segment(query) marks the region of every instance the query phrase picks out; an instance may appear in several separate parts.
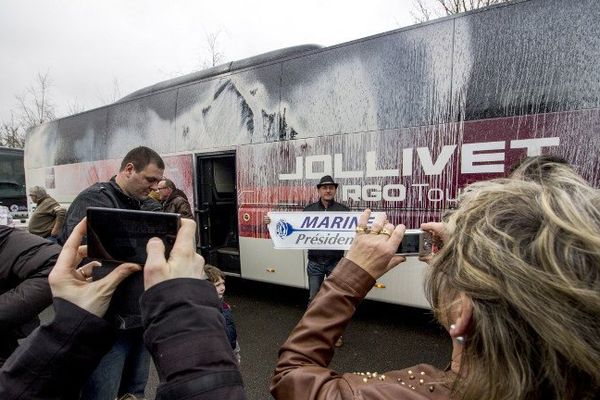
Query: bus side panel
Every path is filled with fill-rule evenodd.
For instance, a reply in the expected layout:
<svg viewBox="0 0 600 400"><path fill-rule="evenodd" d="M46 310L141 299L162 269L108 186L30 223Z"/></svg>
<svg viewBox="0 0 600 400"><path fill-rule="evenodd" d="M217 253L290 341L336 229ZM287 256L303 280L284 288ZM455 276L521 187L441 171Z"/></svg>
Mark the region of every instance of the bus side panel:
<svg viewBox="0 0 600 400"><path fill-rule="evenodd" d="M257 67L185 86L178 89L177 104L176 133L177 151L187 151L191 149L200 149L204 152L241 144L277 140L280 136L280 121L286 121L280 112L279 101L281 64L268 65L270 66Z"/></svg>
<svg viewBox="0 0 600 400"><path fill-rule="evenodd" d="M513 2L504 6L458 16L455 20L452 106L467 120L504 117L515 115L542 114L600 107L600 2L593 0L566 1L562 0L541 0L535 1Z"/></svg>
<svg viewBox="0 0 600 400"><path fill-rule="evenodd" d="M255 238L239 237L242 278L285 285L306 288L307 284L305 270L305 251L299 250L289 250L283 251L274 249L270 239L257 239Z"/></svg>
<svg viewBox="0 0 600 400"><path fill-rule="evenodd" d="M391 303L397 303L405 305L423 308L428 308L429 306L424 294L423 285L424 278L426 271L426 266L416 257L407 257L407 260L378 279L374 287L367 296L367 298Z"/></svg>
<svg viewBox="0 0 600 400"><path fill-rule="evenodd" d="M456 197L464 187L473 182L505 176L514 164L524 157L545 154L561 156L574 165L583 176L594 185L600 186L600 163L597 156L600 151L600 108L586 110L481 120L405 129L340 135L265 144L240 146L238 153L238 202L241 208L251 205L284 211L301 210L306 204L317 200L316 184L321 176L330 174L339 182L337 200L345 203L353 209L361 210L368 207L390 213L393 222L402 222L410 228L415 228L443 211L456 205ZM256 224L248 227L240 235L254 237L266 237L265 227Z"/></svg>
<svg viewBox="0 0 600 400"><path fill-rule="evenodd" d="M160 154L173 154L176 150L176 133L175 128L177 91L173 90L154 94L150 96L110 106L108 110L107 126L104 143L100 148L104 150L104 154L98 152L95 159L105 159L109 158L122 159L125 154L134 147L142 145L150 147Z"/></svg>
<svg viewBox="0 0 600 400"><path fill-rule="evenodd" d="M250 197L238 195L238 198L246 202L238 208L238 221L241 267L241 276L244 278L298 287L307 287L307 280L305 272L306 256L306 251L300 250L275 250L262 221L268 207L249 203Z"/></svg>
<svg viewBox="0 0 600 400"><path fill-rule="evenodd" d="M297 211L310 202L317 200L315 186L322 175L331 174L339 183L337 198L356 211L369 207L378 211L386 211L392 224L403 223L409 228L418 228L422 222L439 220L443 211L454 206L461 190L471 182L505 176L513 164L525 156L550 153L567 158L593 184L598 185L600 176L597 155L600 150L600 144L596 139L600 131L600 109L482 120L397 130L339 135L266 144L240 146L238 153L238 196L240 211L240 237L260 239L269 237L261 218L270 210L285 211ZM425 303L422 287L423 265L419 266L417 260L410 260L406 268L398 268L383 278L386 289L373 291L372 298L398 303L421 306ZM261 245L261 252L248 252L247 257L261 258L269 252L268 245Z"/></svg>
<svg viewBox="0 0 600 400"><path fill-rule="evenodd" d="M349 43L283 62L281 97L282 108L287 109L286 120L290 139L391 129L415 126L431 125L446 121L456 121L456 116L451 114L453 23L452 19L431 24Z"/></svg>

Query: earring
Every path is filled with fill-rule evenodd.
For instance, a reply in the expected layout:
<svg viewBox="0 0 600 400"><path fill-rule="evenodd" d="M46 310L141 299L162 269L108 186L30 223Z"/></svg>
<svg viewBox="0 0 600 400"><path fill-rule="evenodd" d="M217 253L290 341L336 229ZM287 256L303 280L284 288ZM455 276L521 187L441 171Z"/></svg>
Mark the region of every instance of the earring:
<svg viewBox="0 0 600 400"><path fill-rule="evenodd" d="M462 345L464 345L465 341L465 337L463 336L457 336L457 337L453 339L459 344ZM455 328L455 324L451 324L450 326L450 330L454 330Z"/></svg>

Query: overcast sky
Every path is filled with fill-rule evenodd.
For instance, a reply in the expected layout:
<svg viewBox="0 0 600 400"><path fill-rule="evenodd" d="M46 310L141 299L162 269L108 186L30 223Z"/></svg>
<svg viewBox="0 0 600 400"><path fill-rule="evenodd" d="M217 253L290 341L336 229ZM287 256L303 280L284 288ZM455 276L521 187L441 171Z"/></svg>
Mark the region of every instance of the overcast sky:
<svg viewBox="0 0 600 400"><path fill-rule="evenodd" d="M333 45L413 24L413 0L373 0L367 1L317 0L290 1L284 0L230 0L218 1L166 0L162 1L144 0L0 0L0 47L2 58L0 65L0 121L9 118L11 109L16 109L15 95L23 93L35 80L36 74L48 72L52 82L51 95L60 116L68 114L69 107L76 103L86 109L94 108L110 102L114 96L116 81L121 97L145 86L201 69L202 61L208 58L205 34L219 32L218 43L226 61L237 60L281 48L303 44Z"/></svg>

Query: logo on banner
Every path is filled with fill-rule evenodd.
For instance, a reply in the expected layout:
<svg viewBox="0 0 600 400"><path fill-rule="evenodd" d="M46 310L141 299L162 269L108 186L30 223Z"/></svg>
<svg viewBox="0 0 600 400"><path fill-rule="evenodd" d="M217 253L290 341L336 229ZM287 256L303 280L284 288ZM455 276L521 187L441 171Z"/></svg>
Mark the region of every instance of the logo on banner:
<svg viewBox="0 0 600 400"><path fill-rule="evenodd" d="M284 238L290 235L294 231L293 226L286 221L284 220L279 220L276 225L276 230L277 234L280 238Z"/></svg>

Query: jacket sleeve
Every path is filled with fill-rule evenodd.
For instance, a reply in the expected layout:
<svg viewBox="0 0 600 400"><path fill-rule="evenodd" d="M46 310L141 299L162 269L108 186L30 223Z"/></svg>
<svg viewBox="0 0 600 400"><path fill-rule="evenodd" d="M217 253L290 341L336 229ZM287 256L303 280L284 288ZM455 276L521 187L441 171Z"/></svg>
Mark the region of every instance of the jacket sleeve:
<svg viewBox="0 0 600 400"><path fill-rule="evenodd" d="M154 199L150 197L149 197L142 201L141 208L141 210L146 211L151 211L153 212L158 211L162 211L162 207L161 203Z"/></svg>
<svg viewBox="0 0 600 400"><path fill-rule="evenodd" d="M372 375L368 373L348 373L340 374L328 368L334 352L334 343L343 332L355 311L358 302L363 299L376 282L366 271L344 257L323 284L303 317L279 351L279 357L271 386L271 393L275 399L314 400L357 400L380 399L413 400L449 400L452 383L457 378L451 373L446 373L430 365L422 364L400 370L386 372L382 375Z"/></svg>
<svg viewBox="0 0 600 400"><path fill-rule="evenodd" d="M64 244L78 223L86 216L88 207L112 207L113 204L109 197L101 191L93 191L88 189L77 196L70 206L67 212L63 226L62 231L59 236L58 240L59 244L64 245ZM84 244L86 241L84 238Z"/></svg>
<svg viewBox="0 0 600 400"><path fill-rule="evenodd" d="M242 379L225 333L224 320L221 311L221 305L213 285L205 280L186 278L165 281L152 287L142 295L140 300L145 331L143 340L153 357L161 383L157 391L157 399L186 399L190 400L227 399L236 400L245 398Z"/></svg>
<svg viewBox="0 0 600 400"><path fill-rule="evenodd" d="M61 232L63 227L66 216L66 210L62 207L56 201L53 210L55 217L55 222L52 230L54 231L54 226L56 226L56 234L53 236L58 236Z"/></svg>
<svg viewBox="0 0 600 400"><path fill-rule="evenodd" d="M309 306L303 317L279 351L279 357L271 386L271 392L275 399L339 399L354 398L352 386L345 376L327 368L334 354L334 343L343 333L356 309L357 305L374 285L375 281L369 274L347 259L343 258L330 276L323 283L319 292Z"/></svg>
<svg viewBox="0 0 600 400"><path fill-rule="evenodd" d="M181 217L190 219L194 219L194 216L191 210L191 207L188 201L183 198L179 197L174 200L176 204L176 208L181 216Z"/></svg>
<svg viewBox="0 0 600 400"><path fill-rule="evenodd" d="M224 309L223 314L225 321L225 326L226 332L231 348L235 350L237 343L237 333L236 328L231 309Z"/></svg>
<svg viewBox="0 0 600 400"><path fill-rule="evenodd" d="M9 275L12 280L19 283L13 288L0 295L0 329L5 330L15 328L31 320L52 302L51 293L48 282L48 276L58 257L61 247L39 237L20 230L15 229L9 235L2 248L2 261L10 271Z"/></svg>
<svg viewBox="0 0 600 400"><path fill-rule="evenodd" d="M0 371L0 399L7 400L69 399L78 397L80 389L101 358L110 348L114 342L115 332L107 322L63 299L55 298L54 305L56 313L52 322L37 329L9 358Z"/></svg>

